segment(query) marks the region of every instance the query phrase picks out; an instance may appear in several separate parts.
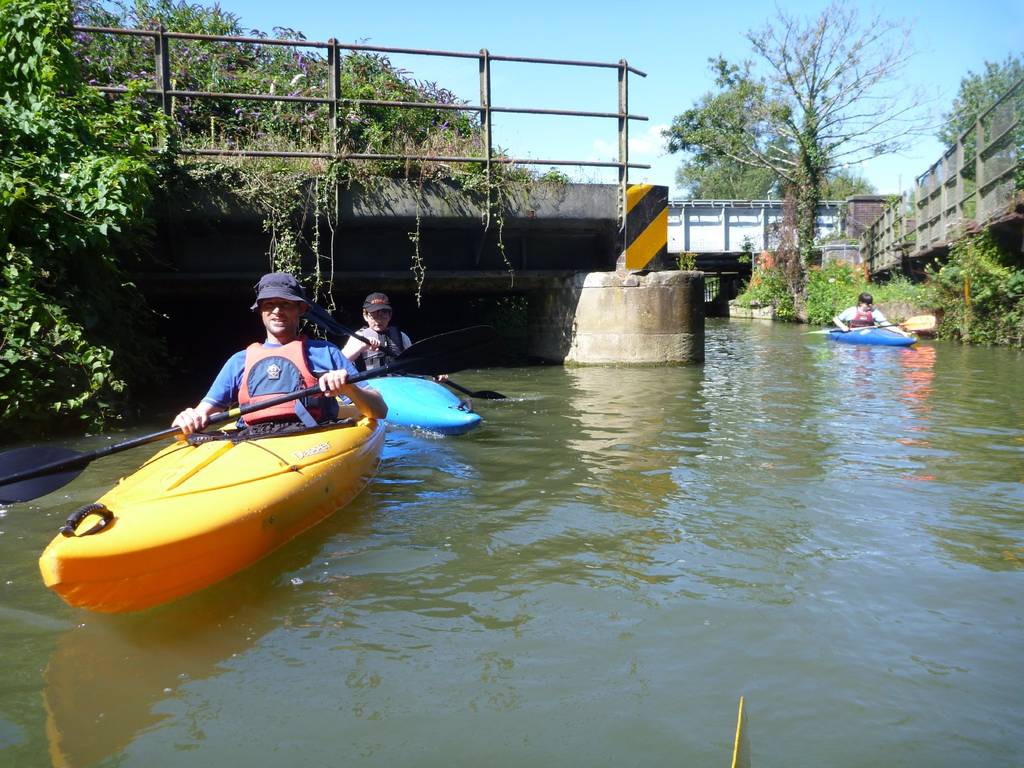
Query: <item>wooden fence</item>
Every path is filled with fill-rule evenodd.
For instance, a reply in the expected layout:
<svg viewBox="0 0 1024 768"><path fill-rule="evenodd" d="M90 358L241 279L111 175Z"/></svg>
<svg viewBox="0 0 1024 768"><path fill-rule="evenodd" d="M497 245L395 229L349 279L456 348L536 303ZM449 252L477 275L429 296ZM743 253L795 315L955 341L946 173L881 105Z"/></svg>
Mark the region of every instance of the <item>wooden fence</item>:
<svg viewBox="0 0 1024 768"><path fill-rule="evenodd" d="M1012 211L1024 186L1024 79L1020 79L979 117L974 126L960 135L955 145L916 180L913 198L895 201L867 230L862 239L863 253L872 273L898 268L904 259L925 256L947 247L969 231L986 226Z"/></svg>

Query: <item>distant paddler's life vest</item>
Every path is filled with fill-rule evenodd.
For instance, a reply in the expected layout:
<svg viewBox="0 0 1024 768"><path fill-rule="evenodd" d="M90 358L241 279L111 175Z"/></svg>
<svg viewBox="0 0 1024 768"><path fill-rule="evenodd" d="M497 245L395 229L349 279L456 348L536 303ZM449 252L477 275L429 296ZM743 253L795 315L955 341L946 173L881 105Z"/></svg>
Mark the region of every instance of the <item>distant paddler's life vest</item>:
<svg viewBox="0 0 1024 768"><path fill-rule="evenodd" d="M875 326L873 310L863 311L858 307L853 318L849 321L848 326L852 328Z"/></svg>
<svg viewBox="0 0 1024 768"><path fill-rule="evenodd" d="M405 348L403 344L402 334L399 329L393 326L388 326L383 333L379 333L367 327L360 329L357 334L371 340L380 341L380 348L376 350L368 347L361 353L367 371L379 368L392 362Z"/></svg>
<svg viewBox="0 0 1024 768"><path fill-rule="evenodd" d="M251 344L246 350L246 357L239 394L239 405L243 406L314 386L318 381L311 371L306 357L305 346L306 336L281 346L267 347L259 343ZM324 415L324 402L320 395L279 404L244 415L243 419L247 425L275 421L307 421L309 417L318 422Z"/></svg>

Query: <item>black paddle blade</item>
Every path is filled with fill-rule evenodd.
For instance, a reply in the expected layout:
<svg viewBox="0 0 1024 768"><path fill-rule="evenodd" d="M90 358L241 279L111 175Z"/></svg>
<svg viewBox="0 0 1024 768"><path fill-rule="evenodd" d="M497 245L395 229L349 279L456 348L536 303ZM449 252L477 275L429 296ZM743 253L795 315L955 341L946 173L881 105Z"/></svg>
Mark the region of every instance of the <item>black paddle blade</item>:
<svg viewBox="0 0 1024 768"><path fill-rule="evenodd" d="M13 449L0 454L0 503L6 504L28 501L45 495L67 484L83 471L85 464L60 471L32 477L37 472L44 472L48 465L65 462L85 454L67 448L52 446L42 447L28 447ZM17 481L17 477L31 476Z"/></svg>
<svg viewBox="0 0 1024 768"><path fill-rule="evenodd" d="M435 376L444 373L454 372L476 364L490 354L497 335L492 326L473 326L429 337L413 344L401 353L393 362L386 366L388 373L397 373Z"/></svg>
<svg viewBox="0 0 1024 768"><path fill-rule="evenodd" d="M482 399L496 400L503 399L508 399L506 395L492 390L476 390L471 392L471 397Z"/></svg>
<svg viewBox="0 0 1024 768"><path fill-rule="evenodd" d="M507 397L501 393L489 390L471 390L449 379L443 382L443 383L455 390L463 393L473 398L482 399L490 399L494 400L501 399L507 399Z"/></svg>

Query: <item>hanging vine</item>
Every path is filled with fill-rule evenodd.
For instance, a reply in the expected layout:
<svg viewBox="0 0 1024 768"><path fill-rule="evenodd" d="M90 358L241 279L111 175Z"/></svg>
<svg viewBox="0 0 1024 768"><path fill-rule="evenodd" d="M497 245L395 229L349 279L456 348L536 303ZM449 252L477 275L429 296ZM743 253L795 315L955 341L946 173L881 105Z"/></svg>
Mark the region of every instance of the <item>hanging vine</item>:
<svg viewBox="0 0 1024 768"><path fill-rule="evenodd" d="M514 268L504 243L505 226L516 190L538 178L532 172L502 163L499 149L489 165L478 112L453 108L462 104L453 92L433 82L413 78L380 53L352 50L337 60L338 93L348 105L332 119L326 105L303 101L272 102L176 97L172 100L170 121L173 144L183 150L249 150L293 153L290 160L235 156L218 161L180 161L179 170L214 196L229 199L257 214L268 237L266 268L300 273L318 299L331 306L341 195L356 188L371 190L385 179L404 180L416 200L415 225L408 235L411 248L409 264L418 305L422 300L427 269L423 222L428 213L424 184L432 181L483 200L481 249L487 244L493 224L497 253L514 282ZM332 71L319 49L195 39L176 43L172 77L176 90L215 92L266 92L291 97L315 97L325 93ZM204 8L179 0L138 0L130 5L109 6L97 0L77 0L74 21L88 27L164 28L205 34L271 38L268 34L248 29L237 16L217 7ZM86 80L116 84L138 79L152 82L154 64L151 50L140 38L78 33L74 40ZM454 163L441 160L348 160L354 154L417 157L480 157L479 163ZM275 28L271 37L302 42L306 38L294 29ZM440 104L441 108L403 109L385 104L399 101ZM301 157L305 152L335 155L330 162Z"/></svg>

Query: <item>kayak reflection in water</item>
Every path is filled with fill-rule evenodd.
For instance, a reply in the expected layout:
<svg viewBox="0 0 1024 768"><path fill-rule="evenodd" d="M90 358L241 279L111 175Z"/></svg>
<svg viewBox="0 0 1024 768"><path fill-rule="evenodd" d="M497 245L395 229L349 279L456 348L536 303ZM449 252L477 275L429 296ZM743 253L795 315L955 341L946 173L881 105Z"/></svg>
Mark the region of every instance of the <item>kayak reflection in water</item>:
<svg viewBox="0 0 1024 768"><path fill-rule="evenodd" d="M337 346L325 340L308 338L299 334L299 324L309 305L303 288L290 273L265 274L256 285L256 300L251 309L258 312L266 332L266 339L232 355L223 366L205 397L195 407L183 409L171 423L187 434L205 429L211 415L225 410L235 402L241 406L318 385L324 395L289 402L251 412L243 417L245 425L301 422L307 426L334 419L338 414L337 396L345 395L364 416L380 419L386 418L387 407L379 393L370 387L358 387L347 382L358 371ZM313 371L327 371L317 375Z"/></svg>

